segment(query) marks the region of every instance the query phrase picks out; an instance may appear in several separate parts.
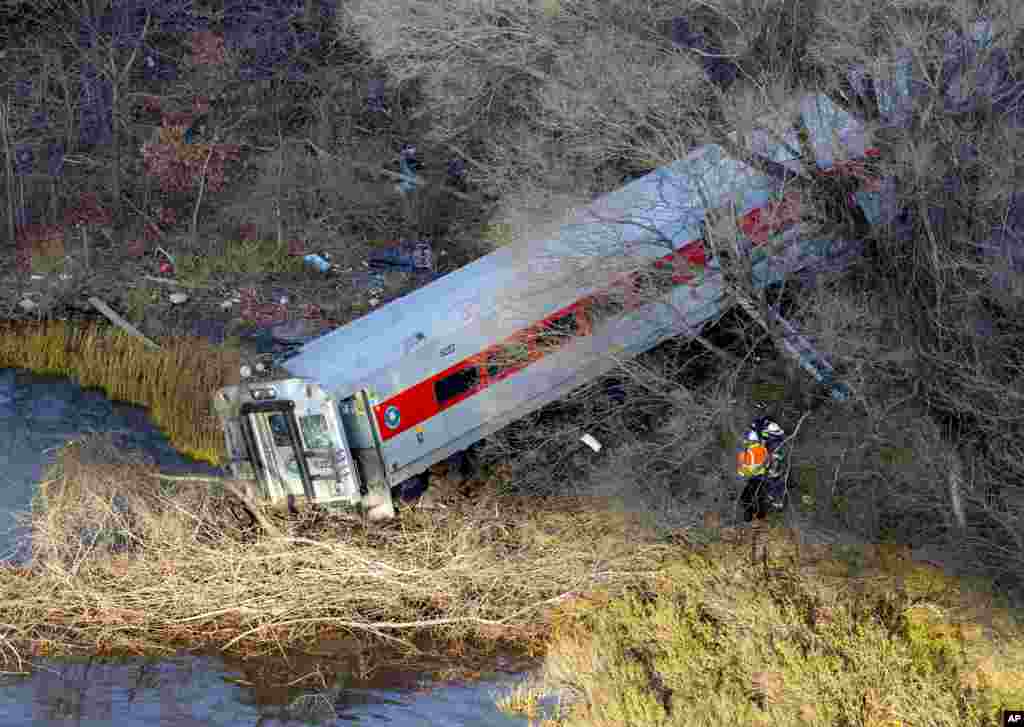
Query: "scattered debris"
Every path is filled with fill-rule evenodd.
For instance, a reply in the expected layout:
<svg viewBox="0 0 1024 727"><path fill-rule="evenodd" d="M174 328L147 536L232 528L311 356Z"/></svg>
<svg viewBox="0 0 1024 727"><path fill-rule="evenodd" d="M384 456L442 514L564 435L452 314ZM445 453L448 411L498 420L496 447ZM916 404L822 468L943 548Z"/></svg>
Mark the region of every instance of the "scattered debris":
<svg viewBox="0 0 1024 727"><path fill-rule="evenodd" d="M143 279L151 281L171 285L184 285L184 283L173 279L167 278L155 277L157 276L144 275Z"/></svg>
<svg viewBox="0 0 1024 727"><path fill-rule="evenodd" d="M407 194L415 191L418 183L417 178L417 172L420 166L416 156L416 147L411 145L404 145L400 152L400 170L401 180L396 189L403 194Z"/></svg>
<svg viewBox="0 0 1024 727"><path fill-rule="evenodd" d="M173 274L175 263L173 257L165 250L161 247L157 247L154 254L163 255L165 259L160 262L158 268L162 274Z"/></svg>
<svg viewBox="0 0 1024 727"><path fill-rule="evenodd" d="M169 296L171 303L175 305L179 305L185 303L189 298L188 294L182 293L174 293Z"/></svg>
<svg viewBox="0 0 1024 727"><path fill-rule="evenodd" d="M411 241L402 240L387 247L373 251L370 256L369 265L372 270L389 270L407 272L422 271L433 272L434 268L432 248L429 240Z"/></svg>
<svg viewBox="0 0 1024 727"><path fill-rule="evenodd" d="M367 85L367 108L372 113L380 113L387 114L387 110L385 100L385 85L383 81L378 79L370 79Z"/></svg>
<svg viewBox="0 0 1024 727"><path fill-rule="evenodd" d="M330 272L332 268L332 264L328 253L322 253L318 254L308 254L303 257L304 261L322 273L326 273Z"/></svg>

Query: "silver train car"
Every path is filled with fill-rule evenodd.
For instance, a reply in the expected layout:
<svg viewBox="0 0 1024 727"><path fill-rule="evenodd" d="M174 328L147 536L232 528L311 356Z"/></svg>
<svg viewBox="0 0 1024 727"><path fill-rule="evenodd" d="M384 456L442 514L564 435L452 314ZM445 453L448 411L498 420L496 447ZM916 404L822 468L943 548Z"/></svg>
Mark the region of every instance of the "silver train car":
<svg viewBox="0 0 1024 727"><path fill-rule="evenodd" d="M213 407L223 426L233 476L258 481L261 495L274 502L303 500L320 504L356 506L374 520L393 517L392 488L615 367L621 358L635 356L674 336L693 336L728 307L721 267L708 245L711 220L733 220L731 237L750 251L754 287L769 286L795 271L825 262L850 242L816 239L800 220L801 198L781 174L767 174L728 156L721 146L707 145L600 198L561 222L552 238L507 245L309 343L283 365L292 378L243 382L217 391ZM799 109L819 167L846 175L872 153L863 126L821 94L804 98ZM799 142L794 129L777 137L755 133L740 141L754 153L781 169L800 172ZM872 223L880 216L876 190L862 186L849 198ZM638 292L648 281L657 286L654 296Z"/></svg>

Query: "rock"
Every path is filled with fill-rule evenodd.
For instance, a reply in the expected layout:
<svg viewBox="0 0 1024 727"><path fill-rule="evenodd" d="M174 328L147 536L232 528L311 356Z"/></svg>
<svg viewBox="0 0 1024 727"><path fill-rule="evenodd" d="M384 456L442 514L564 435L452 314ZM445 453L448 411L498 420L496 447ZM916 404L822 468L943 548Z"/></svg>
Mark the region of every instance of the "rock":
<svg viewBox="0 0 1024 727"><path fill-rule="evenodd" d="M169 298L172 304L177 305L182 304L188 300L189 296L184 293L172 293Z"/></svg>
<svg viewBox="0 0 1024 727"><path fill-rule="evenodd" d="M30 312L38 307L36 303L31 300L27 298L23 298L18 304L21 309L27 312Z"/></svg>

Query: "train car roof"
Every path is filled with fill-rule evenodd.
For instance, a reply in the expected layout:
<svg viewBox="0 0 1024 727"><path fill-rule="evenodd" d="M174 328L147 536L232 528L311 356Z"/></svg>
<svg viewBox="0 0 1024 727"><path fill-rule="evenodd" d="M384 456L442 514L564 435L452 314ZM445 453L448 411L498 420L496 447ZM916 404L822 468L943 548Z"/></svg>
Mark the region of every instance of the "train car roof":
<svg viewBox="0 0 1024 727"><path fill-rule="evenodd" d="M542 287L550 290L556 278L573 280L565 286L562 305L568 305L601 285L596 278L591 286L578 273L592 261L617 256L628 247L634 256L657 257L701 237L701 227L707 208L735 202L740 213L766 204L776 182L739 161L726 157L721 147L708 145L696 149L685 158L658 169L602 197L572 215L554 239L514 243L501 248L305 345L296 356L282 364L292 375L316 380L338 395L347 395L380 370L394 366L424 338L447 338L503 305L520 304L525 318L535 320L552 308L551 296L539 294Z"/></svg>
<svg viewBox="0 0 1024 727"><path fill-rule="evenodd" d="M507 245L305 345L296 356L282 364L292 375L318 381L338 396L349 395L382 370L393 367L427 339L445 339L501 309L517 308L526 323L539 319L547 312L569 304L601 287L605 261L630 253L634 259L659 257L703 236L702 226L708 209L734 205L738 215L766 204L783 183L727 156L723 147L705 144L667 166L661 167L574 212L551 239L526 241ZM806 96L799 105L820 166L829 166L835 159L863 153L863 126L821 94ZM769 139L743 139L757 153L798 170L800 162L791 156L795 144L774 145ZM593 279L584 272L597 268ZM503 335L495 328L495 341Z"/></svg>

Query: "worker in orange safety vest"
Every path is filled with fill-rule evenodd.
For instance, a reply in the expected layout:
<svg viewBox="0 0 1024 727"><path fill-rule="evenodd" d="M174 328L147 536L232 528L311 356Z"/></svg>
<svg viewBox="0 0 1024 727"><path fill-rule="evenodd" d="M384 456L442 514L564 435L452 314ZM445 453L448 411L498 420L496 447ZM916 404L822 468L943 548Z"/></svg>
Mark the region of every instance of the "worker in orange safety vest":
<svg viewBox="0 0 1024 727"><path fill-rule="evenodd" d="M737 474L748 482L740 498L744 508L744 519L749 522L756 515L763 519L769 510L780 510L784 508L786 497L781 446L784 442L785 434L781 427L768 417L758 417L745 436L743 445L737 456Z"/></svg>

